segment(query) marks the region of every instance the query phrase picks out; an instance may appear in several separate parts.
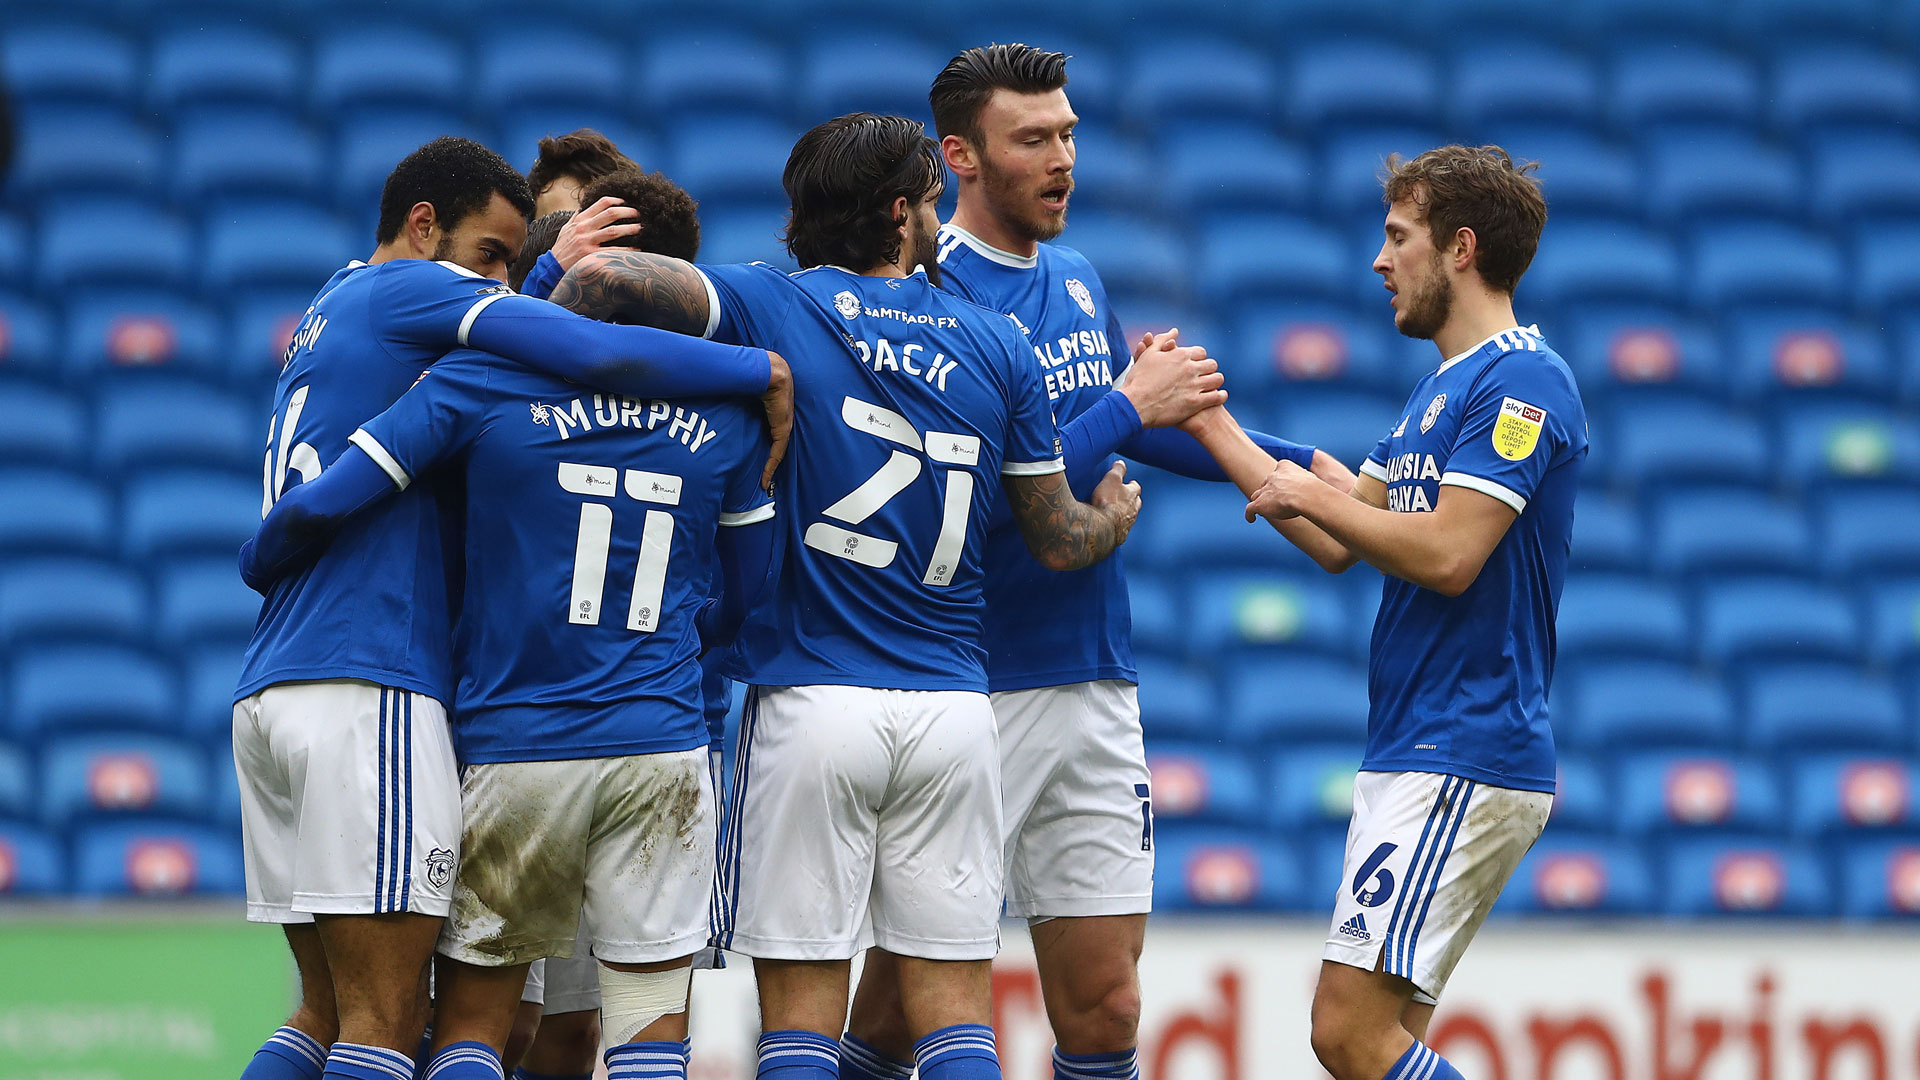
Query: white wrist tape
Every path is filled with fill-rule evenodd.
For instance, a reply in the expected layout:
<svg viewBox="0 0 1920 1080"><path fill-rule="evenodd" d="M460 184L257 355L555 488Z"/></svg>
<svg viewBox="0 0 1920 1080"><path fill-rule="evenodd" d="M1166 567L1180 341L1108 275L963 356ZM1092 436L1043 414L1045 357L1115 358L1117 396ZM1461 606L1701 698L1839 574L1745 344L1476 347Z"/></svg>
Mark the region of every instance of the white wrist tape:
<svg viewBox="0 0 1920 1080"><path fill-rule="evenodd" d="M687 1010L692 968L688 966L654 972L631 972L614 969L604 964L598 965L601 994L601 1040L603 1052L630 1041L640 1032L663 1016Z"/></svg>

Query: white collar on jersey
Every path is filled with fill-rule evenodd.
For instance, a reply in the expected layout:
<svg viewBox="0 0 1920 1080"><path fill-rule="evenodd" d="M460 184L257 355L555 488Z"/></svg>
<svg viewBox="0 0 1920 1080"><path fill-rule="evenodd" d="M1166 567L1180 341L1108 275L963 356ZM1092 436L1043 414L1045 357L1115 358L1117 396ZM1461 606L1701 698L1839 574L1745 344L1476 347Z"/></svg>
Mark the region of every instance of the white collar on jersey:
<svg viewBox="0 0 1920 1080"><path fill-rule="evenodd" d="M1435 375L1443 373L1460 362L1476 353L1496 339L1516 331L1531 335L1536 339L1541 336L1537 323L1524 328L1516 325L1497 331L1470 348L1445 360L1436 370Z"/></svg>
<svg viewBox="0 0 1920 1080"><path fill-rule="evenodd" d="M474 279L486 280L483 276L464 267L453 262L442 260L434 260L440 265L454 271L459 274Z"/></svg>
<svg viewBox="0 0 1920 1080"><path fill-rule="evenodd" d="M1037 265L1037 252L1032 256L1022 256L991 246L970 232L958 226L949 223L942 226L942 231L951 234L986 259L999 264L1018 269L1034 269Z"/></svg>
<svg viewBox="0 0 1920 1080"><path fill-rule="evenodd" d="M836 264L820 264L812 269L828 269L838 271L853 276L869 276ZM905 275L902 279L925 275L925 266L917 266L913 272Z"/></svg>

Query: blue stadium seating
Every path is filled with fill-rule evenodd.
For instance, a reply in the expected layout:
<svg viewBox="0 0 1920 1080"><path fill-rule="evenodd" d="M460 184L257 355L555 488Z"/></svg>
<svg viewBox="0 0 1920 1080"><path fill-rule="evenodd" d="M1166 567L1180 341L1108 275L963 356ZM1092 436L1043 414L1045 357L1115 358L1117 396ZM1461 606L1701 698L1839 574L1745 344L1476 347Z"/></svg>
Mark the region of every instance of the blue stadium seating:
<svg viewBox="0 0 1920 1080"><path fill-rule="evenodd" d="M276 202L223 204L205 217L206 232L203 277L208 293L224 295L237 287L296 287L304 283L323 282L360 253L361 244L338 217L305 204Z"/></svg>
<svg viewBox="0 0 1920 1080"><path fill-rule="evenodd" d="M1611 777L1595 758L1582 754L1556 751L1557 784L1548 828L1556 833L1561 831L1603 833L1611 830L1616 808Z"/></svg>
<svg viewBox="0 0 1920 1080"><path fill-rule="evenodd" d="M399 105L433 107L461 107L471 98L465 61L458 46L451 40L420 26L400 28L369 25L327 34L315 41L309 92L315 110L332 110L361 105Z"/></svg>
<svg viewBox="0 0 1920 1080"><path fill-rule="evenodd" d="M8 506L10 513L0 516L0 550L9 554L100 553L112 548L113 509L108 495L96 482L81 474L41 468L15 468L0 470L0 505Z"/></svg>
<svg viewBox="0 0 1920 1080"><path fill-rule="evenodd" d="M1170 128L1197 119L1209 121L1226 118L1260 121L1270 120L1281 97L1270 57L1242 40L1186 35L1148 43L1131 57L1122 108L1142 126Z"/></svg>
<svg viewBox="0 0 1920 1080"><path fill-rule="evenodd" d="M1868 841L1849 845L1843 853L1839 911L1841 915L1856 918L1910 917L1920 913L1920 845L1909 841Z"/></svg>
<svg viewBox="0 0 1920 1080"><path fill-rule="evenodd" d="M1355 470L1401 418L1405 396L1388 396L1356 390L1331 388L1309 392L1303 387L1286 393L1280 412L1282 420L1275 430L1287 433L1289 438L1321 449Z"/></svg>
<svg viewBox="0 0 1920 1080"><path fill-rule="evenodd" d="M345 111L336 123L337 140L331 166L335 179L334 197L341 208L361 212L377 206L379 195L387 176L403 157L432 139L446 134L476 138L482 134L459 113L426 107L375 106Z"/></svg>
<svg viewBox="0 0 1920 1080"><path fill-rule="evenodd" d="M1555 224L1555 243L1541 248L1516 294L1528 300L1553 304L1571 301L1591 302L1605 300L1669 304L1681 293L1684 266L1673 243L1665 235L1629 221L1578 218Z"/></svg>
<svg viewBox="0 0 1920 1080"><path fill-rule="evenodd" d="M228 24L192 26L159 34L155 40L147 89L151 105L164 110L196 104L229 103L293 105L301 89L302 65L298 52L290 40L258 27Z"/></svg>
<svg viewBox="0 0 1920 1080"><path fill-rule="evenodd" d="M162 368L212 373L219 368L219 327L208 307L173 293L154 291L96 290L77 295L68 303L63 368L70 379L90 379L104 368L148 370Z"/></svg>
<svg viewBox="0 0 1920 1080"><path fill-rule="evenodd" d="M1781 304L1769 304L1728 312L1723 322L1731 328L1731 370L1736 391L1745 395L1793 393L1847 394L1884 401L1893 389L1894 379L1883 335L1824 310Z"/></svg>
<svg viewBox="0 0 1920 1080"><path fill-rule="evenodd" d="M224 350L227 357L227 373L248 390L257 390L278 374L291 336L314 296L316 286L312 289L250 290L238 292L230 306L232 316ZM372 236L361 237L361 249L371 250ZM264 438L265 426L259 426L260 435ZM265 399L264 392L251 400Z"/></svg>
<svg viewBox="0 0 1920 1080"><path fill-rule="evenodd" d="M1920 767L1908 758L1823 753L1796 757L1791 766L1791 797L1790 833L1815 840L1841 830L1911 831L1920 827L1920 804L1912 797L1920 783Z"/></svg>
<svg viewBox="0 0 1920 1080"><path fill-rule="evenodd" d="M170 825L162 821L105 824L80 830L74 842L74 890L81 895L163 897L211 894L236 894L244 884L238 835L230 829L191 825Z"/></svg>
<svg viewBox="0 0 1920 1080"><path fill-rule="evenodd" d="M1803 198L1799 161L1783 147L1764 142L1744 129L1709 127L1679 127L1650 138L1647 208L1655 218L1671 225L1692 224L1704 217L1743 214L1795 215ZM1740 184L1728 184L1729 176L1740 176Z"/></svg>
<svg viewBox="0 0 1920 1080"><path fill-rule="evenodd" d="M539 141L546 137L564 135L581 128L593 129L610 138L624 154L648 171L665 170L668 165L659 139L650 128L638 125L623 109L606 107L590 108L548 104L502 108L497 114L495 141L488 142L517 167L530 168L537 158Z"/></svg>
<svg viewBox="0 0 1920 1080"><path fill-rule="evenodd" d="M144 471L175 465L206 465L247 469L255 464L263 444L256 411L233 396L195 382L143 380L136 384L120 383L102 388L95 420L95 463L107 472Z"/></svg>
<svg viewBox="0 0 1920 1080"><path fill-rule="evenodd" d="M71 395L50 387L18 379L0 377L0 459L15 463L44 464L72 468L85 465L87 420L81 404Z"/></svg>
<svg viewBox="0 0 1920 1080"><path fill-rule="evenodd" d="M1866 488L1829 492L1824 499L1821 549L1829 567L1840 574L1865 575L1906 569L1920 563L1920 499L1920 493L1910 488Z"/></svg>
<svg viewBox="0 0 1920 1080"><path fill-rule="evenodd" d="M1155 823L1156 866L1154 903L1156 910L1248 909L1260 910L1288 910L1319 901L1318 895L1308 900L1299 858L1289 847L1259 831L1186 826Z"/></svg>
<svg viewBox="0 0 1920 1080"><path fill-rule="evenodd" d="M757 206L743 206L702 215L702 235L701 258L703 262L716 263L764 261L790 271L798 269L780 238L786 223L786 207L769 204Z"/></svg>
<svg viewBox="0 0 1920 1080"><path fill-rule="evenodd" d="M237 196L318 199L327 197L326 182L332 168L327 146L316 131L280 110L228 106L196 109L178 118L173 137L175 161L170 189L174 199L184 205L202 205L205 199ZM255 221L255 227L272 223Z"/></svg>
<svg viewBox="0 0 1920 1080"><path fill-rule="evenodd" d="M1818 217L1839 224L1863 214L1910 214L1920 198L1920 145L1909 131L1896 130L1863 131L1844 128L1818 131L1808 137L1806 155L1810 172L1810 205ZM1862 162L1873 162L1872 167L1862 167Z"/></svg>
<svg viewBox="0 0 1920 1080"><path fill-rule="evenodd" d="M1612 74L1611 116L1624 131L1644 131L1651 125L1674 122L1750 122L1759 115L1763 94L1760 76L1750 59L1698 41L1677 39L1647 41L1634 40L1618 50Z"/></svg>
<svg viewBox="0 0 1920 1080"><path fill-rule="evenodd" d="M26 280L32 272L29 230L21 219L10 215L0 216L0 274L11 280Z"/></svg>
<svg viewBox="0 0 1920 1080"><path fill-rule="evenodd" d="M1409 382L1409 355L1417 353L1422 364L1428 359L1425 343L1407 343L1379 320L1358 319L1344 306L1317 302L1296 303L1252 303L1239 310L1232 338L1225 345L1209 346L1210 355L1220 363L1235 396L1277 378L1283 382L1374 387L1385 394L1404 393ZM1281 397L1291 397L1290 388Z"/></svg>
<svg viewBox="0 0 1920 1080"><path fill-rule="evenodd" d="M1255 826L1264 821L1264 786L1255 762L1235 749L1201 743L1183 743L1161 739L1148 748L1148 764L1152 779L1153 813L1156 821L1189 821Z"/></svg>
<svg viewBox="0 0 1920 1080"><path fill-rule="evenodd" d="M1677 591L1663 580L1636 576L1600 573L1573 573L1566 578L1556 626L1557 647L1560 657L1583 660L1598 657L1632 657L1659 658L1685 655L1691 640L1687 611Z"/></svg>
<svg viewBox="0 0 1920 1080"><path fill-rule="evenodd" d="M1863 640L1859 620L1849 597L1838 588L1795 580L1744 578L1707 583L1701 590L1698 634L1700 655L1709 662L1770 661L1789 659L1846 659L1858 655Z"/></svg>
<svg viewBox="0 0 1920 1080"><path fill-rule="evenodd" d="M1774 771L1757 760L1705 754L1668 752L1632 754L1621 756L1617 829L1627 835L1735 830L1751 834L1777 834L1785 822L1785 803Z"/></svg>
<svg viewBox="0 0 1920 1080"><path fill-rule="evenodd" d="M941 70L951 54L909 36L840 26L805 43L794 89L808 116L822 119L857 111L902 115L929 121L928 87L932 74ZM792 144L790 140L780 147L783 157Z"/></svg>
<svg viewBox="0 0 1920 1080"><path fill-rule="evenodd" d="M1731 747L1737 742L1735 712L1723 681L1668 660L1633 660L1586 663L1573 681L1572 718L1556 713L1555 718L1568 745L1621 750L1645 747ZM1633 687L1633 693L1621 693L1622 687Z"/></svg>
<svg viewBox="0 0 1920 1080"><path fill-rule="evenodd" d="M746 200L785 206L779 179L798 131L772 118L740 115L680 124L669 131L667 142L676 181L698 200Z"/></svg>
<svg viewBox="0 0 1920 1080"><path fill-rule="evenodd" d="M1716 403L1693 400L1653 401L1617 411L1612 429L1614 443L1610 474L1616 483L1657 485L1696 482L1771 486L1776 470L1771 436L1751 412ZM1713 432L1710 438L1691 437L1688 433Z"/></svg>
<svg viewBox="0 0 1920 1080"><path fill-rule="evenodd" d="M1240 209L1301 211L1310 209L1314 199L1311 158L1301 146L1278 137L1263 125L1249 122L1236 124L1212 123L1185 125L1163 133L1163 152L1154 163L1169 196L1188 213ZM1095 155L1080 138L1083 157L1075 164L1077 181L1089 193L1094 186L1085 173Z"/></svg>
<svg viewBox="0 0 1920 1080"><path fill-rule="evenodd" d="M261 598L238 580L232 556L183 560L163 565L156 574L155 632L158 641L170 646L209 640L230 640L250 636L260 612Z"/></svg>
<svg viewBox="0 0 1920 1080"><path fill-rule="evenodd" d="M679 115L690 109L743 108L772 113L785 111L790 101L791 76L785 51L726 26L714 25L697 30L645 35L638 57L639 83L635 101L642 107L663 116ZM726 71L726 78L714 78L714 71Z"/></svg>
<svg viewBox="0 0 1920 1080"><path fill-rule="evenodd" d="M20 821L32 818L37 807L35 800L36 773L26 754L6 743L0 743L0 824L10 820Z"/></svg>
<svg viewBox="0 0 1920 1080"><path fill-rule="evenodd" d="M196 470L168 470L130 478L124 486L123 549L134 558L186 553L233 555L258 526L262 493L258 477Z"/></svg>
<svg viewBox="0 0 1920 1080"><path fill-rule="evenodd" d="M1438 121L1443 97L1439 74L1430 55L1383 40L1337 39L1320 42L1301 42L1291 58L1283 98L1291 123L1310 133L1330 125L1359 122L1420 123ZM1382 154L1397 147L1386 146L1377 151Z"/></svg>
<svg viewBox="0 0 1920 1080"><path fill-rule="evenodd" d="M1812 546L1811 531L1799 506L1758 492L1720 488L1675 493L1656 500L1652 534L1653 563L1664 572L1683 574L1704 572L1755 571L1803 572L1809 565Z"/></svg>
<svg viewBox="0 0 1920 1080"><path fill-rule="evenodd" d="M115 641L132 644L142 642L152 632L146 584L133 572L117 564L88 559L52 556L43 558L10 560L0 565L0 641L12 646L67 640Z"/></svg>
<svg viewBox="0 0 1920 1080"><path fill-rule="evenodd" d="M1656 912L1659 895L1643 847L1603 836L1577 833L1561 834L1552 826L1525 856L1501 896L1497 910L1503 911L1638 915Z"/></svg>
<svg viewBox="0 0 1920 1080"><path fill-rule="evenodd" d="M481 77L474 80L478 101L488 108L549 103L577 106L622 106L631 100L625 44L603 32L535 25L505 27L486 33L476 42L474 64Z"/></svg>
<svg viewBox="0 0 1920 1080"><path fill-rule="evenodd" d="M160 137L149 127L135 121L120 110L95 106L50 104L19 109L19 146L7 179L9 186L27 198L48 194L67 196L104 194L143 197L162 185L164 152Z"/></svg>
<svg viewBox="0 0 1920 1080"><path fill-rule="evenodd" d="M1200 293L1216 303L1229 303L1259 294L1341 299L1353 256L1335 231L1308 218L1244 213L1216 218L1202 232L1197 284ZM1275 252L1286 252L1286 258L1274 258Z"/></svg>
<svg viewBox="0 0 1920 1080"><path fill-rule="evenodd" d="M1356 771L1362 759L1362 748L1357 744L1290 747L1277 755L1269 786L1268 821L1275 830L1294 836L1302 829L1344 829L1353 811L1353 790Z"/></svg>
<svg viewBox="0 0 1920 1080"><path fill-rule="evenodd" d="M1692 268L1692 299L1696 307L1706 309L1723 308L1729 305L1782 301L1810 304L1840 305L1846 296L1847 270L1838 246L1819 231L1772 222L1730 222L1706 226L1695 233ZM1787 250L1795 252L1792 260L1777 259L1777 253Z"/></svg>
<svg viewBox="0 0 1920 1080"><path fill-rule="evenodd" d="M1920 579L1904 578L1872 580L1864 589L1868 610L1868 642L1866 652L1869 658L1881 664L1897 664L1920 658Z"/></svg>
<svg viewBox="0 0 1920 1080"><path fill-rule="evenodd" d="M1143 727L1152 735L1204 739L1217 738L1219 711L1219 695L1210 675L1202 670L1180 663L1143 658L1138 661L1142 690L1139 699ZM1155 677L1156 682L1148 683L1145 676L1150 673Z"/></svg>
<svg viewBox="0 0 1920 1080"><path fill-rule="evenodd" d="M1486 129L1487 140L1506 149L1518 161L1539 162L1537 175L1554 216L1565 214L1631 218L1641 213L1643 194L1638 158L1624 144L1606 138L1593 131L1565 125L1543 122L1504 124Z"/></svg>
<svg viewBox="0 0 1920 1080"><path fill-rule="evenodd" d="M1884 499L1889 516L1907 516L1911 503L1902 489L1882 485L1920 469L1920 422L1883 404L1859 401L1835 402L1790 402L1781 410L1782 461L1788 479L1809 488L1842 487L1826 505L1823 553L1829 565L1841 569L1873 563L1907 549L1906 539L1893 529L1869 537L1861 505L1875 497Z"/></svg>
<svg viewBox="0 0 1920 1080"><path fill-rule="evenodd" d="M65 894L69 888L65 846L53 834L33 826L0 821L0 897L32 897Z"/></svg>
<svg viewBox="0 0 1920 1080"><path fill-rule="evenodd" d="M197 646L186 651L182 665L183 700L180 713L182 731L220 746L230 746L232 711L246 640L242 639Z"/></svg>
<svg viewBox="0 0 1920 1080"><path fill-rule="evenodd" d="M1232 574L1222 571L1200 581L1194 586L1190 629L1195 647L1203 651L1272 647L1294 653L1304 650L1352 657L1360 637L1343 590L1328 577L1308 578L1271 574Z"/></svg>
<svg viewBox="0 0 1920 1080"><path fill-rule="evenodd" d="M1397 84L1404 78L1413 83L1423 83L1423 76L1401 74L1381 82L1384 97L1410 93L1426 95L1406 113L1392 112L1390 126L1338 125L1322 143L1323 154L1316 176L1324 212L1343 218L1364 220L1376 242L1381 234L1381 176L1386 158L1392 153L1410 157L1447 141L1437 130L1407 126L1413 116L1432 111L1438 99L1419 86ZM1345 73L1345 77L1370 85L1379 72L1361 67ZM1330 106L1338 99L1332 95L1323 95ZM1384 103L1382 108L1398 108Z"/></svg>
<svg viewBox="0 0 1920 1080"><path fill-rule="evenodd" d="M1908 219L1867 221L1856 232L1856 269L1853 279L1855 304L1862 309L1876 311L1908 307L1920 298L1920 270L1916 270L1913 252L1920 243L1920 224Z"/></svg>
<svg viewBox="0 0 1920 1080"><path fill-rule="evenodd" d="M1145 564L1176 569L1200 560L1241 567L1270 567L1284 543L1265 524L1246 524L1226 517L1227 528L1220 527L1224 515L1242 515L1246 500L1237 490L1225 484L1205 485L1166 477L1156 484L1156 509L1138 524L1138 545L1127 552ZM1131 471L1129 476L1146 484L1146 479Z"/></svg>
<svg viewBox="0 0 1920 1080"><path fill-rule="evenodd" d="M1353 742L1365 736L1368 716L1367 672L1357 664L1339 664L1324 658L1279 654L1233 668L1228 676L1225 731L1248 746L1292 747L1315 742Z"/></svg>
<svg viewBox="0 0 1920 1080"><path fill-rule="evenodd" d="M1192 286L1194 263L1192 245L1185 233L1150 217L1115 212L1086 211L1074 215L1071 229L1061 241L1081 253L1100 269L1101 277L1114 303L1124 309L1129 293L1132 297L1183 298Z"/></svg>
<svg viewBox="0 0 1920 1080"><path fill-rule="evenodd" d="M1804 848L1765 841L1720 840L1678 840L1667 852L1665 870L1667 912L1687 916L1761 915L1824 916L1833 913L1834 901L1830 883L1814 853Z"/></svg>
<svg viewBox="0 0 1920 1080"><path fill-rule="evenodd" d="M205 752L197 743L162 736L117 732L49 738L42 756L42 818L48 825L65 826L80 817L153 813L187 818L202 817L208 810L211 787Z"/></svg>
<svg viewBox="0 0 1920 1080"><path fill-rule="evenodd" d="M8 681L9 703L4 715L14 732L34 738L73 728L95 728L164 730L175 722L176 683L171 668L142 652L123 647L103 645L69 645L11 649L11 676ZM113 672L112 679L102 678L102 672Z"/></svg>
<svg viewBox="0 0 1920 1080"><path fill-rule="evenodd" d="M1450 61L1448 81L1452 99L1450 112L1455 126L1464 131L1480 131L1486 124L1513 121L1550 121L1572 127L1589 123L1599 114L1600 83L1593 63L1585 56L1539 40L1521 39L1460 50Z"/></svg>
<svg viewBox="0 0 1920 1080"><path fill-rule="evenodd" d="M1136 650L1171 658L1183 656L1188 650L1182 591L1160 576L1145 572L1133 572L1128 575L1127 584L1132 625L1132 639Z"/></svg>
<svg viewBox="0 0 1920 1080"><path fill-rule="evenodd" d="M1578 506L1578 518L1572 541L1570 565L1573 569L1637 571L1647 567L1648 530L1638 507L1631 502L1599 492L1587 491L1582 493Z"/></svg>
<svg viewBox="0 0 1920 1080"><path fill-rule="evenodd" d="M1076 208L1127 212L1156 211L1162 204L1160 159L1144 141L1083 122L1074 129L1074 141L1078 156L1073 166L1074 187L1071 204Z"/></svg>
<svg viewBox="0 0 1920 1080"><path fill-rule="evenodd" d="M1786 50L1777 61L1773 86L1773 120L1782 127L1792 129L1818 124L1866 120L1910 125L1920 120L1920 75L1910 57L1897 57L1880 49L1835 45L1817 45Z"/></svg>
<svg viewBox="0 0 1920 1080"><path fill-rule="evenodd" d="M43 215L40 226L40 275L46 286L61 289L93 285L181 287L190 284L194 270L194 240L186 221L143 201L107 200L83 208L69 200L59 203ZM106 230L100 227L96 212L110 219L140 223L138 228Z"/></svg>
<svg viewBox="0 0 1920 1080"><path fill-rule="evenodd" d="M1754 749L1784 753L1849 749L1868 752L1896 753L1912 751L1914 739L1892 680L1842 664L1793 663L1770 666L1751 675L1746 684L1749 743Z"/></svg>
<svg viewBox="0 0 1920 1080"><path fill-rule="evenodd" d="M0 365L10 371L47 371L55 366L57 353L56 338L52 317L47 308L6 292L0 292Z"/></svg>
<svg viewBox="0 0 1920 1080"><path fill-rule="evenodd" d="M54 24L11 28L0 48L0 71L10 94L20 99L94 100L117 104L135 100L143 71L133 44L125 37L94 25Z"/></svg>

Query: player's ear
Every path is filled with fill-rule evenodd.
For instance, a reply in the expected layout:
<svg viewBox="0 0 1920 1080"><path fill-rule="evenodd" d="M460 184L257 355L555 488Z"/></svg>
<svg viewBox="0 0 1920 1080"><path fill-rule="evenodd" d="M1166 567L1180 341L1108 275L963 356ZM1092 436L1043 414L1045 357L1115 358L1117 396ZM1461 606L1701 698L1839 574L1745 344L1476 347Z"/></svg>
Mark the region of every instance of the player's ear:
<svg viewBox="0 0 1920 1080"><path fill-rule="evenodd" d="M947 167L958 176L971 179L978 174L978 162L975 149L964 137L951 133L942 139L940 148Z"/></svg>
<svg viewBox="0 0 1920 1080"><path fill-rule="evenodd" d="M1464 271L1473 264L1474 257L1477 253L1477 237L1471 228L1463 226L1456 231L1451 248L1448 254L1455 270Z"/></svg>
<svg viewBox="0 0 1920 1080"><path fill-rule="evenodd" d="M422 201L411 206L406 221L406 236L415 246L430 249L433 245L432 235L439 227L436 210L430 202Z"/></svg>
<svg viewBox="0 0 1920 1080"><path fill-rule="evenodd" d="M910 222L913 205L904 195L895 199L890 208L890 216L894 226L903 228Z"/></svg>

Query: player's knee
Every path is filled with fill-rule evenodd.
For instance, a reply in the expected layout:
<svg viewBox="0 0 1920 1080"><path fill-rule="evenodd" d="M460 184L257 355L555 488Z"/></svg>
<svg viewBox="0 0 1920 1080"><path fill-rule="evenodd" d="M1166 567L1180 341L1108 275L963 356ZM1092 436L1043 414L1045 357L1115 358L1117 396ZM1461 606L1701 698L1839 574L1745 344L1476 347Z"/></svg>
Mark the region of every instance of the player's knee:
<svg viewBox="0 0 1920 1080"><path fill-rule="evenodd" d="M1056 1039L1072 1053L1108 1053L1127 1049L1136 1045L1142 1006L1139 989L1136 980L1126 977L1094 990L1067 1016L1055 1018Z"/></svg>

